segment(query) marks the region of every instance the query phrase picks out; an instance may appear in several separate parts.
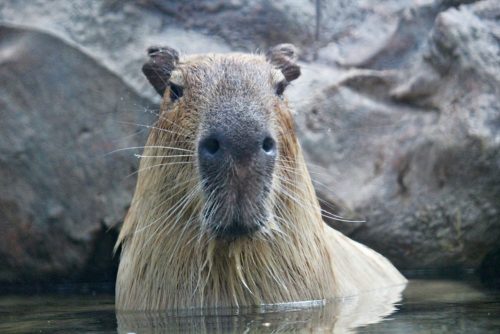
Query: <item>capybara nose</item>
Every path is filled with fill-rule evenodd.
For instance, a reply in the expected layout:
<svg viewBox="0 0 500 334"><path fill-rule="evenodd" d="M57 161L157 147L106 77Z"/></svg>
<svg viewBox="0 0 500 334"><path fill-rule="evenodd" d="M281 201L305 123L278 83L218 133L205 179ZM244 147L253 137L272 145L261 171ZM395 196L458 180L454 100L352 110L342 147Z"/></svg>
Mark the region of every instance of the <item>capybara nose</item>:
<svg viewBox="0 0 500 334"><path fill-rule="evenodd" d="M204 174L216 172L220 171L220 168L227 167L234 164L256 168L268 166L269 164L273 164L276 157L276 142L270 134L261 132L248 134L249 133L242 133L228 134L221 131L214 131L200 140L198 146L198 153L201 170Z"/></svg>

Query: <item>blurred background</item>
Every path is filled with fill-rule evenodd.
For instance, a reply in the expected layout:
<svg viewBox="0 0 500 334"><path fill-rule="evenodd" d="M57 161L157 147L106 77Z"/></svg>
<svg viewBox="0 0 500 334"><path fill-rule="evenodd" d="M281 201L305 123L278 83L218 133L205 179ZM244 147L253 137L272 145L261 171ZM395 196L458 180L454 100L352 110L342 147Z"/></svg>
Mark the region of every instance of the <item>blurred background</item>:
<svg viewBox="0 0 500 334"><path fill-rule="evenodd" d="M7 286L53 282L113 282L118 256L113 257L112 248L133 193L138 150L117 150L145 145L147 126L154 122L160 101L141 73L148 45L168 45L185 54L203 52L262 52L278 43L293 43L301 49L302 76L286 91L296 111L297 129L323 208L353 221L325 220L343 233L379 251L410 275L429 272L447 273L478 272L487 283L499 282L500 258L500 3L496 0L473 1L445 0L314 0L275 1L265 0L202 1L141 0L137 1L33 1L3 0L0 4L0 284Z"/></svg>

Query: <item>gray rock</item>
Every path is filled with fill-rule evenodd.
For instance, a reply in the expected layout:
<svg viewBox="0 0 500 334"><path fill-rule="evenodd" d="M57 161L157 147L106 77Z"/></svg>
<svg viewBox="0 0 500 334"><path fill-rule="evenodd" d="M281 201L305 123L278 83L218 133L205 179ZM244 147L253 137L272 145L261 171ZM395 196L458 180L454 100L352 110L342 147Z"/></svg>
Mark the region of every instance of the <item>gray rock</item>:
<svg viewBox="0 0 500 334"><path fill-rule="evenodd" d="M375 33L388 30L385 22L387 18L411 4L412 0L382 0L370 5L364 0L319 1L320 20L316 15L318 1L302 0L287 1L247 0L170 1L166 0L116 1L14 0L5 0L0 3L0 21L48 31L87 53L121 77L140 94L158 102L155 92L140 74L130 70L142 66L144 49L152 45L169 45L185 53L244 51L248 52L265 51L268 47L285 42L293 42L302 48L302 58L312 60L316 55L316 49L333 41L345 46L349 50L355 50L350 46L360 40L357 27L363 25L370 34L368 39L373 39ZM342 55L352 57L352 53L341 51ZM367 20L373 24L363 24ZM381 24L386 28L378 28Z"/></svg>
<svg viewBox="0 0 500 334"><path fill-rule="evenodd" d="M137 161L124 154L105 155L118 148L144 145L146 131L127 123L150 124L151 116L141 110L149 103L140 98L117 77L80 51L49 35L31 30L1 26L0 31L0 120L0 190L0 243L0 281L45 281L61 277L76 279L91 266L105 265L101 275L111 270L113 240L107 241L107 248L102 245L102 240L108 240L108 230L121 222L131 199L135 179L127 176L136 169Z"/></svg>
<svg viewBox="0 0 500 334"><path fill-rule="evenodd" d="M191 29L187 29L172 17L155 8L132 1L70 1L58 0L49 2L44 0L27 1L8 0L0 2L0 22L27 27L48 32L92 57L97 62L116 74L139 94L155 102L160 102L157 94L150 86L140 71L145 57L145 50L152 45L170 45L185 53L210 52L226 52L231 50L220 37L207 35Z"/></svg>
<svg viewBox="0 0 500 334"><path fill-rule="evenodd" d="M304 146L312 162L321 166L317 179L329 189L333 189L335 196L319 187L318 191L323 199L338 202L344 209L344 215L365 218L367 222L330 222L335 226L356 239L373 247L388 256L401 268L443 268L456 267L477 268L486 255L498 247L500 236L500 116L500 61L500 27L497 14L500 10L498 2L484 1L476 4L447 9L438 15L429 36L411 66L397 71L352 70L315 96L312 103L298 122ZM339 174L328 174L334 169Z"/></svg>

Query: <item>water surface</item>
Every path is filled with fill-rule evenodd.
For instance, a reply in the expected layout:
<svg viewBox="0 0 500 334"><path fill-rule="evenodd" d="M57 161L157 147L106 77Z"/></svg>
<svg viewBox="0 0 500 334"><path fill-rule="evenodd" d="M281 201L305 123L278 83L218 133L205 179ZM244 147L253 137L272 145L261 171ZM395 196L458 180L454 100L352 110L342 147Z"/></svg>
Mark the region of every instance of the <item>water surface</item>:
<svg viewBox="0 0 500 334"><path fill-rule="evenodd" d="M76 293L64 291L50 294L37 294L19 293L0 296L0 333L146 333L199 332L203 333L220 332L240 333L293 332L386 333L500 333L500 292L483 288L474 280L411 280L403 293L399 287L371 292L357 297L333 301L324 305L320 303L283 305L235 310L228 309L183 311L175 313L157 312L115 312L113 294L89 291Z"/></svg>

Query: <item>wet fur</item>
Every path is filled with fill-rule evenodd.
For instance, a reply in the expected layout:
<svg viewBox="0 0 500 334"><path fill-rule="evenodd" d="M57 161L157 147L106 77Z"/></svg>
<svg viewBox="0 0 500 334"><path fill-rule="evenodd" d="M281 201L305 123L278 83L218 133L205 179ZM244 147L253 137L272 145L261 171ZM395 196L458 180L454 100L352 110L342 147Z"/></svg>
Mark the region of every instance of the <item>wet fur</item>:
<svg viewBox="0 0 500 334"><path fill-rule="evenodd" d="M116 305L118 309L153 310L199 307L241 306L323 299L353 295L361 292L404 283L405 279L384 257L333 230L323 222L320 209L295 132L290 108L285 99L255 95L255 91L248 94L272 109L268 121L273 123L279 151L269 196L266 203L271 218L261 230L248 237L225 240L215 238L206 225L203 213L210 199L203 192L196 162L196 143L203 129L203 108L211 98L224 99L214 79L214 86L200 85L209 76L218 77L225 68L240 68L240 72L234 74L234 80L255 81L255 67L269 74L273 68L264 56L240 54L190 56L181 61L177 67L186 81L185 96L173 105L166 97L163 102L161 115L151 132L143 155L156 158L142 158L135 194L117 243L122 249L116 289ZM272 80L263 76L263 87L272 86Z"/></svg>

